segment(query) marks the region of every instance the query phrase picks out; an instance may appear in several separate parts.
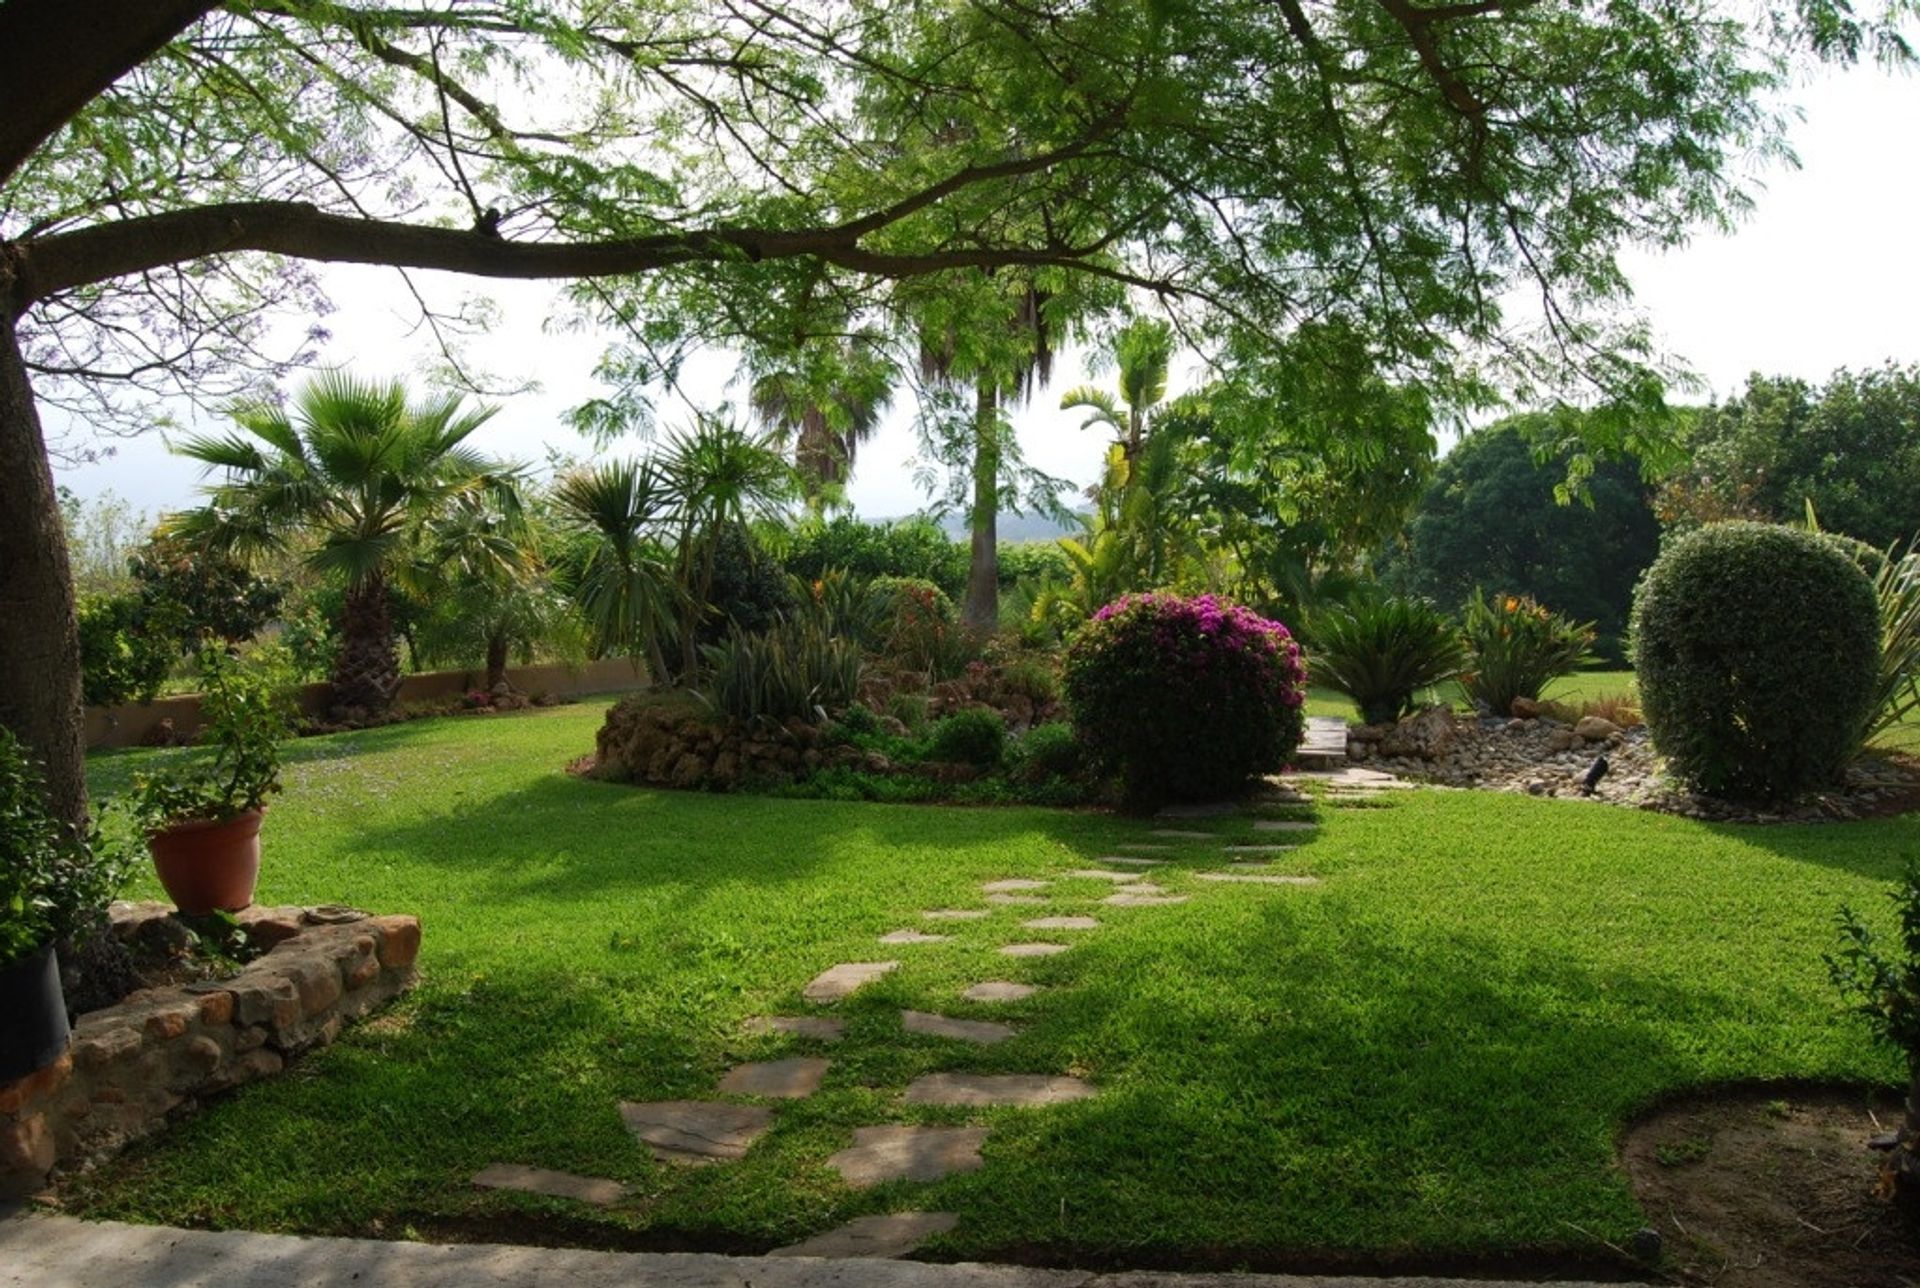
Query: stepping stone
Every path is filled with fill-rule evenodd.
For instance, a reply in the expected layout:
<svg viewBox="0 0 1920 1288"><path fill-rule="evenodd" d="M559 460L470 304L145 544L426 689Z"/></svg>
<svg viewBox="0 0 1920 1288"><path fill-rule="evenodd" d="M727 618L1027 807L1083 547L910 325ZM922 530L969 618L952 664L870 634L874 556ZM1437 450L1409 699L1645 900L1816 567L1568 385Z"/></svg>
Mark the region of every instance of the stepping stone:
<svg viewBox="0 0 1920 1288"><path fill-rule="evenodd" d="M507 1190L573 1200L601 1207L609 1207L621 1201L628 1193L629 1186L609 1179L581 1176L565 1172L508 1163L494 1163L473 1177L472 1182L478 1188Z"/></svg>
<svg viewBox="0 0 1920 1288"><path fill-rule="evenodd" d="M773 1250L765 1255L780 1257L864 1258L895 1258L915 1250L928 1239L954 1229L960 1220L957 1214L941 1212L901 1212L857 1218L845 1225L789 1246Z"/></svg>
<svg viewBox="0 0 1920 1288"><path fill-rule="evenodd" d="M773 1111L768 1107L721 1102L684 1100L646 1103L622 1102L619 1112L630 1131L662 1162L699 1165L742 1158L752 1143L772 1127Z"/></svg>
<svg viewBox="0 0 1920 1288"><path fill-rule="evenodd" d="M1070 877L1091 880L1105 880L1117 883L1134 882L1142 880L1142 874L1133 872L1118 872L1099 869L1080 869L1066 873Z"/></svg>
<svg viewBox="0 0 1920 1288"><path fill-rule="evenodd" d="M851 1187L864 1188L894 1180L932 1182L951 1174L979 1170L984 1164L979 1150L989 1131L984 1127L941 1127L898 1125L856 1127L853 1146L832 1155L826 1161Z"/></svg>
<svg viewBox="0 0 1920 1288"><path fill-rule="evenodd" d="M1151 881L1143 881L1128 886L1116 893L1131 895L1162 895L1168 893L1165 888Z"/></svg>
<svg viewBox="0 0 1920 1288"><path fill-rule="evenodd" d="M1098 861L1105 863L1141 867L1163 866L1166 860L1154 858L1137 857L1125 855L1102 856ZM1140 848L1165 849L1172 847L1158 846Z"/></svg>
<svg viewBox="0 0 1920 1288"><path fill-rule="evenodd" d="M1199 880L1219 882L1297 886L1320 885L1320 878L1303 875L1271 875L1247 872L1200 872L1192 874Z"/></svg>
<svg viewBox="0 0 1920 1288"><path fill-rule="evenodd" d="M826 1042L841 1041L845 1033L845 1023L841 1020L823 1017L776 1017L754 1017L747 1020L744 1026L746 1032L756 1035L779 1034L808 1038Z"/></svg>
<svg viewBox="0 0 1920 1288"><path fill-rule="evenodd" d="M1070 950L1068 945L1040 942L1028 942L1003 946L999 950L1001 954L1019 958L1042 957L1053 955Z"/></svg>
<svg viewBox="0 0 1920 1288"><path fill-rule="evenodd" d="M898 968L899 961L844 963L836 965L823 972L806 986L802 995L806 1000L817 1003L831 1003L842 999L866 984Z"/></svg>
<svg viewBox="0 0 1920 1288"><path fill-rule="evenodd" d="M1016 1030L1009 1025L993 1022L961 1019L911 1010L902 1010L902 1027L910 1032L983 1044L997 1043L1016 1035Z"/></svg>
<svg viewBox="0 0 1920 1288"><path fill-rule="evenodd" d="M1283 844L1243 844L1241 845L1231 845L1224 847L1225 852L1231 854L1273 854L1296 850L1298 846Z"/></svg>
<svg viewBox="0 0 1920 1288"><path fill-rule="evenodd" d="M1184 895L1152 894L1143 894L1131 889L1107 897L1102 902L1110 906L1125 907L1153 907L1177 905L1187 902L1189 897Z"/></svg>
<svg viewBox="0 0 1920 1288"><path fill-rule="evenodd" d="M1045 889L1049 882L1041 880L1014 878L998 880L983 884L982 891L989 893L999 893Z"/></svg>
<svg viewBox="0 0 1920 1288"><path fill-rule="evenodd" d="M818 1057L793 1057L775 1061L742 1064L731 1069L721 1080L718 1089L721 1094L742 1095L789 1099L805 1098L817 1091L831 1061Z"/></svg>
<svg viewBox="0 0 1920 1288"><path fill-rule="evenodd" d="M889 945L922 944L927 943L948 942L952 936L937 934L932 934L913 929L900 929L881 936L877 942Z"/></svg>
<svg viewBox="0 0 1920 1288"><path fill-rule="evenodd" d="M936 909L925 911L921 914L925 919L954 921L982 919L990 915L986 909Z"/></svg>
<svg viewBox="0 0 1920 1288"><path fill-rule="evenodd" d="M1236 802L1220 801L1165 806L1157 812L1156 817L1164 819L1201 819L1228 816L1239 813L1242 807Z"/></svg>
<svg viewBox="0 0 1920 1288"><path fill-rule="evenodd" d="M987 981L969 987L960 995L966 1000L977 1002L1005 1002L1020 1001L1037 994L1041 990L1036 986L1007 981Z"/></svg>
<svg viewBox="0 0 1920 1288"><path fill-rule="evenodd" d="M1066 1076L1032 1075L986 1075L962 1073L933 1073L915 1079L906 1089L904 1096L906 1103L977 1106L1034 1106L1064 1103L1089 1098L1097 1094L1096 1089L1082 1079Z"/></svg>
<svg viewBox="0 0 1920 1288"><path fill-rule="evenodd" d="M1201 831L1159 828L1151 830L1150 834L1159 837L1174 839L1194 839L1205 840L1214 839L1215 833Z"/></svg>
<svg viewBox="0 0 1920 1288"><path fill-rule="evenodd" d="M1319 824L1308 821L1260 819L1254 822L1254 830L1266 832L1299 832L1315 830Z"/></svg>
<svg viewBox="0 0 1920 1288"><path fill-rule="evenodd" d="M1156 843L1128 842L1119 842L1116 847L1123 849L1154 852L1172 850L1173 846Z"/></svg>
<svg viewBox="0 0 1920 1288"><path fill-rule="evenodd" d="M1009 905L1032 906L1043 905L1049 901L1041 896L1018 894L995 893L984 896L986 901L998 905Z"/></svg>
<svg viewBox="0 0 1920 1288"><path fill-rule="evenodd" d="M1086 916L1053 916L1029 920L1022 923L1025 928L1041 930L1089 930L1097 928L1099 924L1096 919Z"/></svg>

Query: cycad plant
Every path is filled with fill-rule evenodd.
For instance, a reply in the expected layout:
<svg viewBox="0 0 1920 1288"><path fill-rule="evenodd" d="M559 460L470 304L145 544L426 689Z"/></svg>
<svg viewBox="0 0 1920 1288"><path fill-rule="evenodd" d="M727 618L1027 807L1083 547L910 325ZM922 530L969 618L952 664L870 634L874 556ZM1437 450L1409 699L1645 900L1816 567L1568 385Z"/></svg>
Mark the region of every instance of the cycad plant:
<svg viewBox="0 0 1920 1288"><path fill-rule="evenodd" d="M375 713L388 707L401 682L389 585L413 556L425 527L463 499L489 493L502 508L516 505L512 471L467 445L466 440L494 414L493 408L464 408L457 396L410 402L403 383L364 381L339 372L313 379L286 407L260 401L235 407L236 433L189 437L173 450L224 474L207 489L207 504L173 517L167 530L214 552L252 563L292 549L310 571L344 584L340 642L331 674L335 706Z"/></svg>
<svg viewBox="0 0 1920 1288"><path fill-rule="evenodd" d="M1325 610L1313 620L1313 646L1308 655L1312 680L1352 698L1365 724L1391 723L1412 711L1419 692L1458 676L1467 666L1467 652L1456 628L1436 607L1421 598L1367 598Z"/></svg>
<svg viewBox="0 0 1920 1288"><path fill-rule="evenodd" d="M428 649L467 662L477 655L484 656L485 688L490 691L503 682L510 657L516 649L526 660L540 644L574 658L584 653L582 617L555 584L544 557L543 531L518 504L503 506L488 495L460 498L447 514L429 524L417 566L407 575L407 589L430 609L418 629Z"/></svg>

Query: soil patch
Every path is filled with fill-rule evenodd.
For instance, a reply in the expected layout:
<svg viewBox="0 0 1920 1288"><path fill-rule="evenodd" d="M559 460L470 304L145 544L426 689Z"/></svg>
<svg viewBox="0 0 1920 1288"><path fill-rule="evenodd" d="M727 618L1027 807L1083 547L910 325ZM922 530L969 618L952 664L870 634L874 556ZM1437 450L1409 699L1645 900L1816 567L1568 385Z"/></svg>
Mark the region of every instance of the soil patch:
<svg viewBox="0 0 1920 1288"><path fill-rule="evenodd" d="M1662 1236L1667 1268L1677 1282L1728 1288L1909 1288L1920 1283L1920 1222L1875 1195L1879 1157L1867 1149L1868 1138L1897 1126L1901 1112L1897 1095L1867 1090L1773 1086L1728 1089L1671 1102L1642 1119L1626 1133L1621 1158L1652 1228Z"/></svg>

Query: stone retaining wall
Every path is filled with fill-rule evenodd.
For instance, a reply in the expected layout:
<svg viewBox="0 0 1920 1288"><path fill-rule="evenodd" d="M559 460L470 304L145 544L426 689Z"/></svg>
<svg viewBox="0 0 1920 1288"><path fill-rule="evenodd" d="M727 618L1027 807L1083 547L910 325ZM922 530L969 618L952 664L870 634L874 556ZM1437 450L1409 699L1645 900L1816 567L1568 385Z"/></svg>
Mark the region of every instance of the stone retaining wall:
<svg viewBox="0 0 1920 1288"><path fill-rule="evenodd" d="M238 916L250 940L267 951L232 978L138 991L115 1006L81 1016L68 1051L51 1067L0 1088L0 1195L17 1196L41 1189L55 1169L70 1169L112 1154L126 1144L161 1128L173 1114L190 1111L203 1098L281 1071L292 1057L335 1040L344 1025L362 1017L414 986L421 929L413 916L372 916L350 908L250 908ZM113 905L114 932L126 940L173 932L167 904L122 904Z"/></svg>

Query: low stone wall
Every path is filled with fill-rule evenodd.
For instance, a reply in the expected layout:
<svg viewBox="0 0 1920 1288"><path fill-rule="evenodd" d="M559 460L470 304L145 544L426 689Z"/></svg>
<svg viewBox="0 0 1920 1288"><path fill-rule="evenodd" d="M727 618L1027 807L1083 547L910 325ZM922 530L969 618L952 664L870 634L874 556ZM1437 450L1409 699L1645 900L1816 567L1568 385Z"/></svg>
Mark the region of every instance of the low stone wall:
<svg viewBox="0 0 1920 1288"><path fill-rule="evenodd" d="M17 1196L41 1189L53 1173L95 1161L162 1127L172 1115L193 1109L202 1098L281 1072L290 1058L333 1041L345 1026L413 987L421 932L417 917L372 915L346 908L253 908L238 915L250 940L268 951L231 978L139 991L116 1005L80 1017L69 1049L54 1065L0 1088L0 1195ZM126 939L173 932L167 904L120 904L113 907L114 933Z"/></svg>

